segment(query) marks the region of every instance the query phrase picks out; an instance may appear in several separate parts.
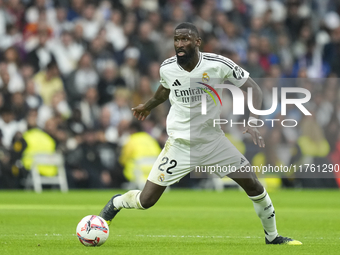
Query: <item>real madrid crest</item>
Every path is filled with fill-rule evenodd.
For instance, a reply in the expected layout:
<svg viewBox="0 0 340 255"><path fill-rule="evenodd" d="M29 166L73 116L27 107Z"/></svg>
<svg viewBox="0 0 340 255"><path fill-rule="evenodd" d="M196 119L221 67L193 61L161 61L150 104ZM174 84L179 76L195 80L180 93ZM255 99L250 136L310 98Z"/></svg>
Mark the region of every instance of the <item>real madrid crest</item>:
<svg viewBox="0 0 340 255"><path fill-rule="evenodd" d="M158 180L158 181L163 182L165 178L165 175L163 173L159 175Z"/></svg>
<svg viewBox="0 0 340 255"><path fill-rule="evenodd" d="M202 81L205 82L209 82L210 78L206 72L204 72L202 76Z"/></svg>

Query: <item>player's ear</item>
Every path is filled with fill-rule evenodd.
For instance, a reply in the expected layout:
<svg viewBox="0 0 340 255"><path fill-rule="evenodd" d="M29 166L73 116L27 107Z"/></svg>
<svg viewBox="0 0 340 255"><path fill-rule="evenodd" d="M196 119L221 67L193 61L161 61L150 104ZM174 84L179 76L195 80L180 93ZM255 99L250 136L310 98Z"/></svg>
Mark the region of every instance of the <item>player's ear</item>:
<svg viewBox="0 0 340 255"><path fill-rule="evenodd" d="M201 46L202 39L199 37L196 39L196 46L199 47Z"/></svg>

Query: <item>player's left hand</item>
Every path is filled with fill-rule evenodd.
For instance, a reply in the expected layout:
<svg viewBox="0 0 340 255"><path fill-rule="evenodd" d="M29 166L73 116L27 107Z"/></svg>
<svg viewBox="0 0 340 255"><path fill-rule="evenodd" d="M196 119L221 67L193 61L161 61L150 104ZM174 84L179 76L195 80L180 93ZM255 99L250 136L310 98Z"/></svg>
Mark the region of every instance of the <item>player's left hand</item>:
<svg viewBox="0 0 340 255"><path fill-rule="evenodd" d="M259 145L259 147L263 148L265 147L265 143L263 138L260 133L257 129L256 127L252 127L248 126L244 128L243 134L248 133L252 136L253 141L255 145Z"/></svg>

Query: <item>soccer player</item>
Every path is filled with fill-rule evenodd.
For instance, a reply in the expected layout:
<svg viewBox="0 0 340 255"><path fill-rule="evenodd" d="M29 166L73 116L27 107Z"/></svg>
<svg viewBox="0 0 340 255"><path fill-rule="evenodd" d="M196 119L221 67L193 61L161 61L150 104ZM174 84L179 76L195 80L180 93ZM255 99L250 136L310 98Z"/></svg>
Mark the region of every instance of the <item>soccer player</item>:
<svg viewBox="0 0 340 255"><path fill-rule="evenodd" d="M260 219L264 229L266 244L276 244L301 245L302 243L287 237L279 236L276 228L275 213L270 197L253 172L243 172L239 170L246 166L250 167L249 163L224 135L220 127L213 125L213 120L219 118L220 106L215 106L211 99L207 104L207 115L201 115L201 101L194 102L196 97L191 97L195 88L190 88L190 82L200 77L200 82L194 83L197 89L194 94L199 94L198 90L207 92L215 90L211 80L222 84L224 80L228 80L246 92L248 87L253 89L253 104L256 109L260 109L262 102L262 92L258 85L249 77L249 73L242 69L229 59L219 55L199 52L201 41L197 28L191 23L182 23L175 28L174 35L174 44L176 55L164 61L160 68L161 84L153 97L145 103L132 108L133 114L137 119L143 121L149 115L151 110L169 98L171 103L171 108L167 118L167 132L169 136L167 143L154 164L144 187L142 191L138 190L131 190L126 193L113 196L99 214L110 224L115 215L123 208L144 210L152 207L160 198L166 187L175 183L192 171L194 166L206 166L210 165L231 166L238 171L223 173L216 173L221 177L227 175L242 187L252 201L256 212ZM248 133L252 136L253 142L261 147L265 146L263 139L257 129L252 125L245 128L244 133ZM249 122L256 121L256 115L251 113Z"/></svg>

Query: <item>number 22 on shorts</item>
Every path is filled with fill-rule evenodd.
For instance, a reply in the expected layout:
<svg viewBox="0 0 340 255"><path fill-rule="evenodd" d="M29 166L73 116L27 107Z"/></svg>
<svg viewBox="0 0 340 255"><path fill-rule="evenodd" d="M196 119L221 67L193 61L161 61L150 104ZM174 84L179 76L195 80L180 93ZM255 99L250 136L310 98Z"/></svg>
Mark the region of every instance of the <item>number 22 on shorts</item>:
<svg viewBox="0 0 340 255"><path fill-rule="evenodd" d="M170 170L177 166L177 161L173 159L169 161L169 158L167 157L163 157L161 160L162 163L158 166L158 168L160 171L164 171L166 170L166 173L171 174L173 173ZM165 165L166 165L168 164L168 166L165 170L163 167L165 167ZM169 162L169 165L168 163Z"/></svg>

